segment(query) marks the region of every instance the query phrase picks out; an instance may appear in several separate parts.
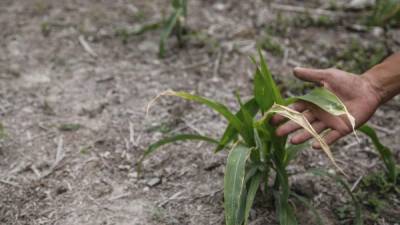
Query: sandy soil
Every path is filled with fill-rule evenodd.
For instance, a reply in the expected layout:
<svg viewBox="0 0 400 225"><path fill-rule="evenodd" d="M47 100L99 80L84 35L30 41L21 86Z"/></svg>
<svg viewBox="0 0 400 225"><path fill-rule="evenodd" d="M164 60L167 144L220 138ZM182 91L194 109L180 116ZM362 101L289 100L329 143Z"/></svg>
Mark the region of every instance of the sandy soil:
<svg viewBox="0 0 400 225"><path fill-rule="evenodd" d="M392 29L384 36L381 29L365 30L359 27L361 12L347 11L344 15L334 10L331 23L313 22L298 13L274 9L270 3L285 4L328 9L332 6L323 1L242 1L190 1L188 24L190 28L204 34L207 38L191 39L185 48L178 48L174 40L169 41L167 58L157 59L159 31L151 31L143 35L128 37L125 44L116 34L117 29L131 29L159 19L168 12L168 2L161 0L120 0L110 1L80 0L61 1L41 0L0 0L0 122L4 125L6 137L0 139L0 224L56 224L60 225L81 224L122 224L138 225L147 224L223 224L222 192L223 170L226 153L214 155L212 147L206 144L184 143L169 146L144 162L143 177L139 178L134 165L148 144L170 133L180 131L204 133L217 138L227 123L208 109L172 98L163 98L152 108L149 117L145 119L145 105L162 90L172 89L192 91L224 102L231 107L237 107L232 92L239 89L243 96L250 96L253 68L247 57L256 53L256 40L262 40L266 29L276 29L272 39L282 47L284 55L267 53L271 68L287 94L302 92L303 85L291 77L292 68L298 65L320 67L343 66L352 68L352 64L334 62L355 40L365 49L360 58L372 58L376 52L371 46L381 45L384 53L399 50L400 30ZM336 211L348 198L339 187L333 187L332 181L307 177L304 173L307 169L317 167L330 168L328 161L320 152L309 150L302 153L290 170L294 189L308 194L324 216L325 224L350 224L352 220L339 218ZM360 145L356 145L354 137L348 137L333 147L337 160L351 176L349 182L354 183L359 177L383 169L379 157L363 138ZM400 157L398 113L400 102L396 99L379 109L371 122L378 130L383 142L393 149L398 161ZM259 199L251 215L252 224L276 224L274 210L266 199ZM367 220L367 224L395 224L395 220L400 217L400 197L397 193L390 204L392 211ZM309 224L308 210L298 207L301 224ZM85 50L84 44L89 45L93 52ZM344 1L337 1L339 8Z"/></svg>

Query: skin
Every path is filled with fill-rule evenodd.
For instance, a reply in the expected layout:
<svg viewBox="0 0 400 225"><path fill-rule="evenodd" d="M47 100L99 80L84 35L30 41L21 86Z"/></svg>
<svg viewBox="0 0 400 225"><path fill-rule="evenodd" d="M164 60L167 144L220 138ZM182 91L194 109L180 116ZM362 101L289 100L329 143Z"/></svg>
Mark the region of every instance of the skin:
<svg viewBox="0 0 400 225"><path fill-rule="evenodd" d="M346 106L349 112L354 116L357 128L369 120L376 111L378 107L396 95L400 93L400 53L396 53L364 73L360 75L358 75L336 69L311 69L298 67L294 69L294 75L301 80L315 83L328 89L337 95ZM303 113L317 132L321 133L328 130L324 137L327 144L331 144L352 132L352 128L346 117L339 117L333 116L312 104L303 101L299 101L289 106L293 109ZM278 126L276 132L278 136L284 136L293 133L290 140L292 144L300 144L312 138L309 133L293 122L287 120L280 115L276 115L271 119L271 123ZM313 148L320 148L319 143L313 143Z"/></svg>

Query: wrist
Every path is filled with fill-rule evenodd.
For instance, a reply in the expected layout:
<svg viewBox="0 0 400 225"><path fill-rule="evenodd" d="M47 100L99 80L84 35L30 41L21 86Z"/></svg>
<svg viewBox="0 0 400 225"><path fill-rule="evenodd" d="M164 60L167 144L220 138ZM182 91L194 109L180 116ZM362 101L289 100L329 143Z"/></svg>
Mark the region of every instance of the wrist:
<svg viewBox="0 0 400 225"><path fill-rule="evenodd" d="M387 101L387 94L384 88L383 89L383 85L381 82L378 78L377 70L373 71L370 70L361 75L361 79L363 79L365 84L367 85L367 87L376 100L378 104L379 105L380 105Z"/></svg>

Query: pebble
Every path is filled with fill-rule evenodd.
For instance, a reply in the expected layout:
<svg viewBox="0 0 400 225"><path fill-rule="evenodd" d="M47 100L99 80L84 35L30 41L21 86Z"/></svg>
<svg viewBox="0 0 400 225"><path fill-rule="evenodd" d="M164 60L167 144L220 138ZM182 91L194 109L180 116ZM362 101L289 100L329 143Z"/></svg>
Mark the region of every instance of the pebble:
<svg viewBox="0 0 400 225"><path fill-rule="evenodd" d="M161 184L161 179L157 177L153 178L152 178L146 181L146 185L150 186L148 187L153 187L157 185Z"/></svg>
<svg viewBox="0 0 400 225"><path fill-rule="evenodd" d="M381 38L384 33L384 29L380 27L374 27L372 30L372 35L378 38L379 38L380 36Z"/></svg>

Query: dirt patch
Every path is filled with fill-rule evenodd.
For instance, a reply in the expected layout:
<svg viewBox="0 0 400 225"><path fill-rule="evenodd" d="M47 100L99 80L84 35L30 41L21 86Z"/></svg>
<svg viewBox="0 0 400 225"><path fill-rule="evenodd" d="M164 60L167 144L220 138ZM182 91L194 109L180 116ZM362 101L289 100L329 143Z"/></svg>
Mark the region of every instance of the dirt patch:
<svg viewBox="0 0 400 225"><path fill-rule="evenodd" d="M212 147L206 144L184 143L169 146L144 162L144 175L139 179L134 164L148 144L171 132L180 131L196 132L218 136L227 123L206 108L172 98L162 98L151 110L149 117L145 120L145 106L156 94L168 89L193 91L226 103L231 107L237 107L232 92L238 89L244 97L251 93L253 67L247 57L255 53L256 46L268 36L267 54L271 68L286 94L300 93L308 88L290 76L292 68L298 65L324 67L337 66L349 69L357 69L369 62L352 61L344 52L356 40L359 44L352 46L368 59L383 51L370 47L380 42L385 53L399 49L400 45L389 36L385 39L371 31L355 30L348 24L357 23L361 13L351 11L329 23L315 21L301 14L273 9L271 3L303 5L297 1L273 1L269 4L262 1L190 1L188 24L204 38L190 40L185 48L179 48L174 40L169 41L167 57L161 60L156 57L159 31L152 31L140 36L127 37L125 45L121 37L115 35L118 29L127 29L161 19L168 11L168 2L159 0L145 1L136 0L98 1L2 0L0 6L0 120L6 134L0 141L0 224L223 224L222 192L223 172L226 153L214 155ZM359 177L383 168L378 156L363 140L362 145L355 145L355 137L349 137L334 146L336 159L351 176L350 182L355 182ZM294 187L308 193L325 216L327 224L349 224L349 218L339 218L335 208L349 200L339 188L332 188L329 181L317 179L311 188L308 182L299 183L293 178ZM372 120L386 144L392 148L400 160L399 139L396 134L399 127L398 118L399 100L395 99L380 109ZM320 152L304 151L291 169L292 174L301 176L309 167L329 167L328 160ZM274 208L259 199L251 215L252 224L276 224ZM369 220L367 224L390 224L388 218L399 212L397 211ZM305 5L312 8L331 7L323 1L309 1ZM81 39L88 44L95 54L88 52ZM299 205L299 216L306 210ZM398 29L392 29L394 38ZM309 215L300 221L308 221Z"/></svg>

